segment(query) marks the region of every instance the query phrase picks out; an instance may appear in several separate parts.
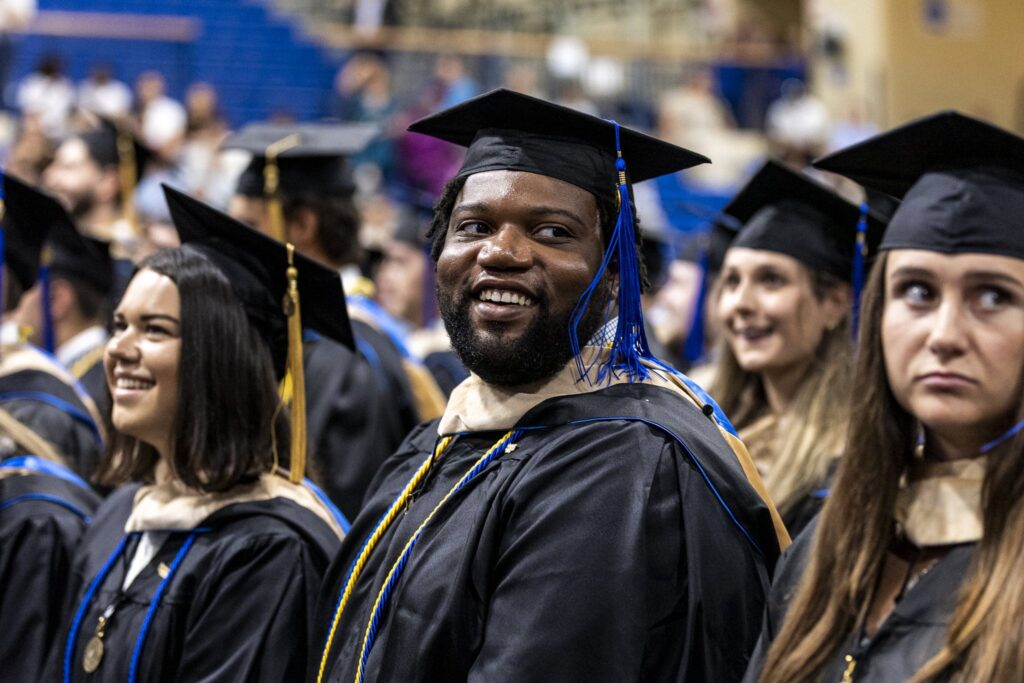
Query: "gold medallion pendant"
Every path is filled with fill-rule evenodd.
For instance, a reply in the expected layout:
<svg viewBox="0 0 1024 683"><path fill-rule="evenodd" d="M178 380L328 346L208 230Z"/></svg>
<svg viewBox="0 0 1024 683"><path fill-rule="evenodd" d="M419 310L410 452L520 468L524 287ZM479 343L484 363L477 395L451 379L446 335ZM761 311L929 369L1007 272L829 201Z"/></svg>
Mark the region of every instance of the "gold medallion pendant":
<svg viewBox="0 0 1024 683"><path fill-rule="evenodd" d="M86 645L83 658L83 668L85 672L90 674L95 672L98 668L102 660L104 653L104 647L102 639L98 635L92 637Z"/></svg>

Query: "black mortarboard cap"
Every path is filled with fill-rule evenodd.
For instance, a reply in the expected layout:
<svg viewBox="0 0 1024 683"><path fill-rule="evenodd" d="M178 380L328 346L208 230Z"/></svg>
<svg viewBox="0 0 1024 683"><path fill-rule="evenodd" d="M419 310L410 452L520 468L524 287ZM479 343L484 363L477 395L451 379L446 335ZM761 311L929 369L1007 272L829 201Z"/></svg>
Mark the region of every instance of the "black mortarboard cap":
<svg viewBox="0 0 1024 683"><path fill-rule="evenodd" d="M123 163L131 162L134 175L133 186L141 178L149 161L153 156L153 152L141 142L137 136L126 127L122 126L107 118L100 117L98 123L93 127L77 135L86 145L92 158L101 166L119 166ZM128 159L126 153L130 153L132 158Z"/></svg>
<svg viewBox="0 0 1024 683"><path fill-rule="evenodd" d="M379 125L371 123L357 123L251 124L227 139L222 146L226 149L240 149L253 153L253 159L239 178L236 193L248 196L263 196L267 191L264 171L269 150L277 146L276 161L279 171L278 191L287 195L308 192L336 195L350 195L355 188L347 158L364 150L380 133Z"/></svg>
<svg viewBox="0 0 1024 683"><path fill-rule="evenodd" d="M5 209L2 221L4 236L3 261L25 292L37 281L43 247L52 228L65 221L71 222L65 210L55 198L44 192L27 184L6 172L3 176L3 196Z"/></svg>
<svg viewBox="0 0 1024 683"><path fill-rule="evenodd" d="M816 180L770 159L762 167L724 208L722 212L738 220L742 226L729 246L771 251L791 256L813 270L829 273L849 282L853 276L854 255L857 251L858 225L862 210ZM865 239L868 253L873 252L882 237L884 225L881 219L869 211Z"/></svg>
<svg viewBox="0 0 1024 683"><path fill-rule="evenodd" d="M201 251L225 273L251 319L272 350L276 367L282 375L287 349L287 319L283 312L282 302L288 288L288 251L285 245L251 228L222 212L198 200L165 185L164 190L172 218L183 244ZM352 349L355 345L348 317L344 293L339 273L295 252L293 256L301 302L303 325Z"/></svg>
<svg viewBox="0 0 1024 683"><path fill-rule="evenodd" d="M611 197L616 194L616 144L615 125L610 121L566 107L505 89L497 89L415 122L408 127L410 131L424 134L469 148L458 176L463 177L490 170L514 170L530 172L569 182L598 196ZM708 162L706 157L633 130L620 127L622 155L628 163L629 182L639 182Z"/></svg>
<svg viewBox="0 0 1024 683"><path fill-rule="evenodd" d="M1024 138L990 124L954 111L944 111L914 121L817 160L814 167L846 176L865 186L904 199L890 221L880 249L920 249L945 253L985 253L1024 258L1024 232L1019 225L1024 212Z"/></svg>
<svg viewBox="0 0 1024 683"><path fill-rule="evenodd" d="M83 235L74 225L69 215L66 220L56 223L49 234L48 243L51 252L50 269L52 277L68 279L78 283L83 283L95 289L97 293L106 296L113 288L113 268L109 243Z"/></svg>

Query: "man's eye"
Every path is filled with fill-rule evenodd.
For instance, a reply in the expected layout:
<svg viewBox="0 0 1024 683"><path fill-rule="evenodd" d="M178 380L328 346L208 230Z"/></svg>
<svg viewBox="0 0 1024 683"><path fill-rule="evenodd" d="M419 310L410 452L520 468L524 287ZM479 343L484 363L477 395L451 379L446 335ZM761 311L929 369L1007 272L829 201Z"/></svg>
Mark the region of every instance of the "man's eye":
<svg viewBox="0 0 1024 683"><path fill-rule="evenodd" d="M459 233L474 235L479 235L486 234L489 229L487 225L478 221L466 221L461 223L456 227L455 231Z"/></svg>
<svg viewBox="0 0 1024 683"><path fill-rule="evenodd" d="M563 226L553 225L551 226L541 226L536 232L537 236L548 238L562 239L572 237L572 233Z"/></svg>

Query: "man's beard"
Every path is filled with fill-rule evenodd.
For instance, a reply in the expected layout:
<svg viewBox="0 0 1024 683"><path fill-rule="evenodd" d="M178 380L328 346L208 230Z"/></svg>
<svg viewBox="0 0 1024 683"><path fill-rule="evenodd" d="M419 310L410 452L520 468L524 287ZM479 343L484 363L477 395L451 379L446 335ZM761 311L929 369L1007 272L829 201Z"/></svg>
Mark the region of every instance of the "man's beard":
<svg viewBox="0 0 1024 683"><path fill-rule="evenodd" d="M454 350L465 366L489 384L503 386L512 386L528 384L549 378L562 369L573 356L569 331L572 308L564 312L553 313L546 299L537 299L537 313L524 332L514 339L507 339L498 334L484 340L470 322L469 308L475 300L471 295L457 297L437 287L437 296L439 309ZM612 288L606 275L598 285L578 327L578 338L583 346L593 336L605 321L605 313Z"/></svg>

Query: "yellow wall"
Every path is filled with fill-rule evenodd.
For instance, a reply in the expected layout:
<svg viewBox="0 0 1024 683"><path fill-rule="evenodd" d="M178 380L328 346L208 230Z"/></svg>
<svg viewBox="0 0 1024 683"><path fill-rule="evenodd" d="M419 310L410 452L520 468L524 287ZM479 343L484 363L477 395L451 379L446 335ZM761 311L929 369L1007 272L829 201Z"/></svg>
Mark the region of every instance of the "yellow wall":
<svg viewBox="0 0 1024 683"><path fill-rule="evenodd" d="M953 108L984 118L1002 126L1024 132L1021 110L1024 93L1024 0L946 0L951 20L944 31L930 30L923 17L922 0L890 0L886 4L888 28L888 57L887 90L890 107L885 124L892 125L944 108Z"/></svg>
<svg viewBox="0 0 1024 683"><path fill-rule="evenodd" d="M1024 134L1024 0L806 0L805 9L810 43L825 30L838 31L846 43L846 79L837 78L832 66L812 52L813 88L826 101L834 118L846 117L854 108L884 129L941 109L955 108ZM927 22L924 11L931 1L945 8L947 20L938 26Z"/></svg>

